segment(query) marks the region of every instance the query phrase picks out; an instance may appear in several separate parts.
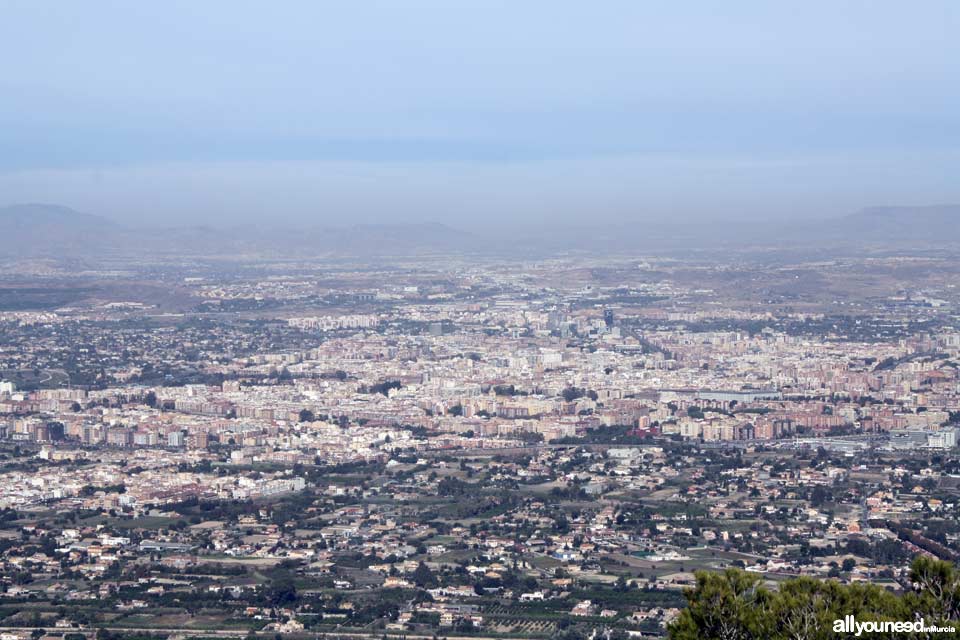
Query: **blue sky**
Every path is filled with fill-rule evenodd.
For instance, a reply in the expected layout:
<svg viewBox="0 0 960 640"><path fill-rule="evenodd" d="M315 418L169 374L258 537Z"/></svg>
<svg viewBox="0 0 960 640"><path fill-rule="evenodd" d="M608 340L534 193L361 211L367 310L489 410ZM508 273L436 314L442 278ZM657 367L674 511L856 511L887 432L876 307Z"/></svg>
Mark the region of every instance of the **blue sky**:
<svg viewBox="0 0 960 640"><path fill-rule="evenodd" d="M0 0L0 202L53 201L128 221L278 222L319 223L435 220L464 225L509 221L639 221L678 217L694 219L828 217L874 204L960 202L960 4L950 1L711 2L426 0L333 2L97 1Z"/></svg>

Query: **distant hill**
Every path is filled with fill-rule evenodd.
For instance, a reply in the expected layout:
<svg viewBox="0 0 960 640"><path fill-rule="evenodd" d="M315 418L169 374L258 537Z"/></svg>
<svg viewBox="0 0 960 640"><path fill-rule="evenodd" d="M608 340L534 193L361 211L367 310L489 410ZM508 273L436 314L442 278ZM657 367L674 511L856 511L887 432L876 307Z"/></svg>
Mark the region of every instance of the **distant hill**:
<svg viewBox="0 0 960 640"><path fill-rule="evenodd" d="M36 228L42 228L59 227L80 229L92 227L109 228L116 228L117 224L107 219L93 215L79 212L68 207L51 204L29 203L27 204L18 204L0 208L0 224L7 229L29 230Z"/></svg>
<svg viewBox="0 0 960 640"><path fill-rule="evenodd" d="M139 229L123 227L105 218L80 212L64 206L44 204L19 204L0 209L0 255L22 257L82 257L108 254L113 255L182 254L201 255L253 253L302 256L324 254L368 257L382 255L412 255L441 252L447 253L470 249L469 234L438 223L365 225L306 229L241 227L215 228L203 226Z"/></svg>
<svg viewBox="0 0 960 640"><path fill-rule="evenodd" d="M213 228L201 226L141 229L126 228L102 217L51 204L23 204L0 208L0 257L72 257L174 255L286 256L304 258L321 255L366 258L436 254L478 254L519 256L548 255L570 251L598 254L659 250L666 251L752 246L789 248L796 251L859 251L867 247L895 249L908 246L942 246L960 243L960 205L871 207L850 215L826 220L772 221L768 223L715 221L693 225L668 219L575 227L560 225L519 225L486 233L471 233L436 223L410 224L374 224L318 228L250 227Z"/></svg>
<svg viewBox="0 0 960 640"><path fill-rule="evenodd" d="M839 230L845 233L853 233L860 237L878 241L897 242L906 240L915 241L926 241L939 243L960 241L960 204L945 204L929 206L879 206L867 208L845 217L840 221Z"/></svg>
<svg viewBox="0 0 960 640"><path fill-rule="evenodd" d="M76 255L105 249L111 246L122 229L119 225L103 217L79 212L64 206L34 203L13 205L0 209L0 252L8 255L25 256L52 255Z"/></svg>

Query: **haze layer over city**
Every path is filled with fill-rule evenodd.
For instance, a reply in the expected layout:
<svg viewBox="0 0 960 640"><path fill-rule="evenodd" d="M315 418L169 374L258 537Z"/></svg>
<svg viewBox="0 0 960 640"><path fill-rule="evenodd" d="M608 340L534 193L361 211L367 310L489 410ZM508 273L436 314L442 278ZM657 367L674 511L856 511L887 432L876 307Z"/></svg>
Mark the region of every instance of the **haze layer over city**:
<svg viewBox="0 0 960 640"><path fill-rule="evenodd" d="M955 3L600 3L492 2L60 3L6 2L0 15L0 301L0 640L82 640L399 638L614 640L909 638L953 637L960 617L960 289L960 50Z"/></svg>

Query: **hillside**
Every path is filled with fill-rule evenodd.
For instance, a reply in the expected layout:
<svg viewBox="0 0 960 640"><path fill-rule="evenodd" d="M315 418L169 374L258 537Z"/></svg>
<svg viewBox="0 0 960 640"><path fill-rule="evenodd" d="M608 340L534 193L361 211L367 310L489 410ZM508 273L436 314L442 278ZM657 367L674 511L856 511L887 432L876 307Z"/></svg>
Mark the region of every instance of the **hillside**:
<svg viewBox="0 0 960 640"><path fill-rule="evenodd" d="M884 206L870 207L842 219L838 229L842 232L855 234L866 239L893 242L908 240L918 240L934 242L953 242L960 241L960 205L947 204L930 206Z"/></svg>

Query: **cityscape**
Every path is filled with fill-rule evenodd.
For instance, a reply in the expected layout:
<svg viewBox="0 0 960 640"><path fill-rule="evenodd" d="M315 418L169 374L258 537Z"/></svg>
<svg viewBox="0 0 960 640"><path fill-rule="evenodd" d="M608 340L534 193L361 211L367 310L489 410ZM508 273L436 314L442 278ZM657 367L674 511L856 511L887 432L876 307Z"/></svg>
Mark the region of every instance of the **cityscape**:
<svg viewBox="0 0 960 640"><path fill-rule="evenodd" d="M936 252L798 261L743 251L724 260L713 257L498 259L431 255L375 265L271 260L203 264L195 258L161 258L77 272L50 261L23 263L0 290L2 483L3 623L13 635L29 628L74 633L166 635L340 634L344 637L663 637L679 620L698 572L736 569L772 585L803 576L900 592L912 587L911 564L916 556L954 562L960 537L957 432L960 427L960 341L956 259Z"/></svg>
<svg viewBox="0 0 960 640"><path fill-rule="evenodd" d="M674 1L330 0L0 0L0 640L935 640L960 637L960 7L956 0Z"/></svg>

